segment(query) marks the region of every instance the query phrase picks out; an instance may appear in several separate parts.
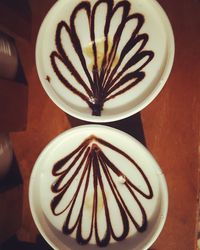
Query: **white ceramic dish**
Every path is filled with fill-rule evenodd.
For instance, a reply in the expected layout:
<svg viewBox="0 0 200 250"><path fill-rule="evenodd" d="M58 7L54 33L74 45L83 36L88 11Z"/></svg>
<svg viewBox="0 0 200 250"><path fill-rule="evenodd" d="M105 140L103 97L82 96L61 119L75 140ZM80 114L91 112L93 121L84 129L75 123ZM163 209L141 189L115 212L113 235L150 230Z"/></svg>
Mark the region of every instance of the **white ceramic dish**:
<svg viewBox="0 0 200 250"><path fill-rule="evenodd" d="M94 179L98 172L92 172L99 169L105 192L107 203L104 204L103 193L99 183L97 199L98 215L99 224L97 230L100 236L105 235L104 228L106 224L105 208L107 204L111 223L114 231L118 236L123 231L122 222L116 199L103 169L108 169L112 180L115 184L115 188L123 198L124 204L120 201L123 208L127 207L134 219L140 227L144 226L142 221L143 215L143 210L139 208L143 206L147 220L147 227L142 233L137 231L126 211L129 224L129 232L126 239L116 242L111 235L110 242L104 249L109 250L119 249L130 250L139 250L148 249L158 237L165 223L168 207L168 193L165 178L160 168L152 156L146 148L134 138L121 131L109 127L98 125L87 125L71 129L61 134L50 142L41 153L35 164L30 178L29 195L30 208L35 222L40 232L46 240L54 249L71 250L80 250L85 249L90 250L101 249L96 246L95 230L93 226L93 232L89 243L93 244L80 245L75 241L77 226L70 236L65 235L62 231L62 227L70 210L66 210L58 216L53 215L51 204L53 199L60 193L53 192L51 188L63 174L68 168L69 172L64 177L58 189L62 188L71 178L73 180L55 209L57 213L61 211L76 193L79 183L81 184L76 201L74 206L70 223L77 219L80 211L80 206L86 185L86 176L81 183L82 172L86 165L82 164L82 168L78 166L89 145L90 149L99 148L94 154L103 159L101 152L114 164L104 167L101 162L98 168L96 164L92 164L91 172L89 174L89 182L83 207L83 216L82 233L85 237L90 227L89 220L90 222L92 217L89 211L92 211L94 194ZM77 151L74 156L68 156L67 160L60 170L56 167L55 163L67 156L81 145L83 141L87 142L83 152ZM136 187L132 189L135 196L129 195L131 194L128 190L129 180ZM100 142L95 138L100 138L110 144L114 145L115 149ZM72 168L69 171L69 165L77 155L79 161L72 164ZM52 173L53 168L57 168L56 178ZM136 162L132 164L125 155L127 155ZM119 173L112 171L114 165ZM86 158L93 155L94 151L87 151L91 153ZM81 171L73 175L77 169ZM135 166L139 166L140 170Z"/></svg>
<svg viewBox="0 0 200 250"><path fill-rule="evenodd" d="M135 114L147 106L160 92L167 80L172 68L174 57L174 37L170 23L164 11L156 0L144 0L114 1L113 9L122 2L129 2L131 7L126 19L128 20L132 14L140 13L138 17L134 17L127 22L123 30L111 71L112 73L118 61L119 65L117 72L106 81L106 74L102 74L103 78L100 77L100 67L102 60L98 61L98 69L92 67L95 60L91 53L92 45L96 45L97 56L101 58L105 51L104 35L104 31L107 9L107 5L102 3L96 8L94 23L95 43L91 43L92 28L88 26L88 20L84 10L78 11L75 19L76 33L80 41L80 48L73 44L67 32L66 26L70 23L70 16L75 8L81 1L77 0L59 0L50 10L47 14L42 24L38 35L36 47L36 61L37 69L41 83L48 95L57 106L67 113L77 118L92 122L107 122L119 120ZM119 7L111 19L108 35L107 34L109 46L114 45L116 28L120 26L120 22L122 14L122 8ZM138 49L142 44L146 45L141 49L143 56L121 75L119 74L130 58L136 55ZM131 50L124 57L120 65L119 60L123 47L127 45L133 31L137 34L132 44L128 46ZM83 94L82 99L76 94L63 84L63 81L70 83L75 89ZM137 79L138 83L127 91L112 98L111 97L134 82ZM92 111L98 113L99 110L95 111L94 104L97 110L101 106L104 101L103 109L100 116L92 115ZM124 85L115 89L107 84L113 85L118 83L122 83L122 77L124 80ZM79 58L82 52L86 62L86 71ZM91 0L91 9L94 10L94 4L102 2L99 0ZM102 99L99 94L103 90L97 91L99 85L104 89L104 96ZM66 54L72 65L73 66L66 66ZM136 73L139 68L146 76L138 75ZM130 72L136 74L129 78L126 78ZM101 68L105 68L111 60L108 59L106 64ZM61 29L61 31L56 40L56 31L58 34ZM140 35L140 42L138 42L138 35ZM75 74L77 78L79 73L79 79L75 78ZM56 27L59 22L60 27ZM141 21L143 15L144 21ZM77 47L77 53L74 51ZM146 64L149 58L151 60ZM86 87L82 87L85 83Z"/></svg>

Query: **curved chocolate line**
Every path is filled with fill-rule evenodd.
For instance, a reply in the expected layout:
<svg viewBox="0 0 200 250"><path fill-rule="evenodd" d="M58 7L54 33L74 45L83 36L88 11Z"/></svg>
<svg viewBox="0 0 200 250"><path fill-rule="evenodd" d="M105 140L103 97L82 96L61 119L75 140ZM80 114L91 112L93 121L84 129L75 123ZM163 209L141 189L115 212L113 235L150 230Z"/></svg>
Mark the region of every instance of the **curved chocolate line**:
<svg viewBox="0 0 200 250"><path fill-rule="evenodd" d="M69 26L63 21L62 21L58 24L56 32L56 44L58 52L58 54L60 54L63 59L64 62L67 68L70 69L71 74L76 77L77 82L83 87L89 96L93 94L92 93L91 91L82 79L80 75L76 70L72 63L67 56L63 48L61 39L61 35L62 29L65 29L66 31L69 35L71 39L71 41L73 44L71 32ZM92 80L91 81L92 83Z"/></svg>
<svg viewBox="0 0 200 250"><path fill-rule="evenodd" d="M78 96L89 105L90 104L88 98L88 97L78 90L67 81L61 73L58 68L56 62L56 58L63 62L66 66L67 68L67 64L65 60L58 54L54 51L55 52L52 52L50 57L51 59L52 66L54 69L54 71L61 82L70 90L75 94Z"/></svg>
<svg viewBox="0 0 200 250"><path fill-rule="evenodd" d="M57 51L53 51L50 56L51 64L54 71L61 83L65 85L68 89L88 104L92 111L92 115L100 116L105 102L126 92L144 79L145 73L142 71L147 64L153 59L154 55L153 51L144 50L145 46L149 39L147 34L139 34L140 30L144 23L144 17L141 13L136 13L129 15L131 5L129 1L123 0L115 4L113 0L99 0L91 7L90 1L83 1L75 7L70 17L70 24L68 25L65 21L61 21L58 25L56 31L55 40ZM80 40L77 33L75 22L77 15L80 11L85 11L87 16L90 27L90 37L92 44L92 48L94 55L94 63L92 73L91 75L87 66ZM105 40L104 43L104 55L100 69L98 68L97 59L97 45L95 39L95 20L96 12L101 4L106 4L106 17L104 31ZM69 36L72 44L81 64L87 78L88 82L84 81L76 69L76 66L69 59L63 47L61 39L61 32L64 28ZM113 64L125 25L133 19L137 19L137 26L133 31L130 38L122 50L117 64L113 67ZM122 14L121 21L115 32L112 43L112 46L108 55L108 41L110 26L113 17L119 9L122 9ZM70 73L75 79L79 85L83 87L85 93L80 92L77 88L67 81L60 71L57 65L56 58L64 64ZM126 64L119 73L118 70L125 57L136 44L142 41L142 44L138 50ZM126 73L129 68L147 56L149 58L136 70L134 72ZM122 77L119 81L119 77Z"/></svg>
<svg viewBox="0 0 200 250"><path fill-rule="evenodd" d="M146 44L148 40L148 35L146 34L141 34L143 35L138 35L136 38L134 37L129 40L127 44L124 48L120 56L118 64L114 68L112 73L105 88L105 92L106 91L115 84L116 80L120 78L124 73L127 70L133 65L137 63L138 61L142 59L143 58L139 58L139 56L142 50ZM118 69L124 58L129 52L132 48L136 46L141 40L142 42L142 43L137 51L126 64L123 68L117 75L118 76L114 77ZM135 71L131 73L133 73L137 76L135 73L137 71ZM141 70L137 70L138 74L140 71ZM131 79L130 77L129 80ZM144 52L146 52L145 50Z"/></svg>
<svg viewBox="0 0 200 250"><path fill-rule="evenodd" d="M153 191L149 181L145 174L139 165L128 155L125 152L104 140L93 136L91 136L81 143L78 147L65 157L54 164L51 174L57 178L51 189L55 195L50 204L52 213L56 216L66 212L66 219L62 229L64 234L68 235L75 231L76 231L76 239L79 244L88 244L94 232L96 244L101 247L108 245L111 237L116 241L121 241L125 239L129 233L129 224L132 223L139 233L146 230L148 223L145 210L135 193L147 199L152 199L153 195ZM146 184L148 189L148 194L142 191L129 180L128 176L125 176L109 159L104 153L101 148L101 145L108 148L127 160L138 170ZM122 176L126 179L124 185L136 203L142 215L142 225L138 224L125 202L112 177L111 172L118 177ZM111 215L112 211L110 211L102 177L103 173L117 204L121 216L122 230L120 235L115 234L111 220ZM93 178L93 190L94 188L90 228L88 236L84 238L82 232L83 211L90 178ZM98 218L97 214L98 210L98 191L99 189L102 195L104 211L106 222L106 230L102 239L99 235L98 224ZM80 179L74 194L71 199L62 211L55 211L71 185L73 185L73 181L79 173L81 173ZM75 204L80 190L83 190L83 195L80 208L75 221L70 227L70 221ZM75 169L71 177L63 184L63 180L74 167ZM76 165L79 159L80 163ZM71 162L68 166L65 165Z"/></svg>
<svg viewBox="0 0 200 250"><path fill-rule="evenodd" d="M108 84L112 78L117 71L117 70L122 62L122 61L127 54L131 49L132 47L130 43L134 38L135 40L135 35L138 33L144 22L144 17L140 14L132 14L134 15L124 17L124 18L115 35L113 41L113 46L111 50L110 64L109 65L107 75L105 76L104 83L104 87L108 81ZM131 37L125 46L122 51L118 62L114 69L113 69L111 73L111 68L115 57L116 55L117 50L123 30L128 21L132 20L133 19L137 19L138 21L137 26L133 32L132 33ZM109 76L109 80L108 78Z"/></svg>

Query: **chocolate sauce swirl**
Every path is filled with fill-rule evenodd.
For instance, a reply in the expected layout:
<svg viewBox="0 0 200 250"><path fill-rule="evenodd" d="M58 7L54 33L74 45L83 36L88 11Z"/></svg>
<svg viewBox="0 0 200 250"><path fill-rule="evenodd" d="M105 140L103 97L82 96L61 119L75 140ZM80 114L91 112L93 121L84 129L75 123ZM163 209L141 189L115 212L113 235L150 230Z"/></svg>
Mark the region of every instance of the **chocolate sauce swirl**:
<svg viewBox="0 0 200 250"><path fill-rule="evenodd" d="M82 1L75 7L71 15L69 25L64 21L60 21L57 26L55 37L56 51L53 51L50 55L51 65L56 75L62 84L69 90L86 102L92 111L92 115L100 116L104 103L128 91L144 79L145 75L144 68L154 57L154 52L144 49L149 39L148 34L145 33L139 34L145 20L143 15L139 13L130 14L131 3L129 1L125 0L120 1L115 4L113 0L98 0L92 7L90 1ZM94 58L91 74L85 58L84 49L82 48L80 39L77 32L77 28L75 23L77 15L81 12L86 12L90 31L90 36ZM96 38L95 35L95 19L98 9L102 4L106 5L106 17L104 29L104 52L101 65L99 67L97 57L98 51ZM63 30L68 33L75 52L78 56L83 70L85 73L87 80L84 80L83 78L67 55L62 43L61 34ZM135 20L138 24L134 27L130 37L126 43L118 56L117 64L116 62L118 46L122 38L122 34L125 27L131 20ZM112 44L109 50L109 33L112 19L118 10L122 10L121 22L116 29L114 36L112 38ZM78 86L76 86L69 82L63 75L58 66L57 61L62 62L66 68L66 71L73 76ZM131 56L122 67L124 61L131 50L137 47L139 47ZM135 65L142 60L142 62L138 68L133 70L128 70ZM85 91L79 91L78 84L83 90Z"/></svg>
<svg viewBox="0 0 200 250"><path fill-rule="evenodd" d="M132 223L138 232L143 232L146 230L148 222L145 210L137 196L141 196L147 199L151 199L153 196L153 191L148 179L141 168L130 156L120 149L108 142L100 138L93 136L91 136L85 140L74 150L66 156L54 164L52 172L56 179L51 188L52 191L55 195L50 204L52 213L56 216L66 213L66 218L62 230L64 234L69 235L76 231L76 239L79 244L88 244L94 233L96 244L101 247L105 247L109 244L111 237L116 241L122 241L128 236L130 228L130 223ZM147 193L143 191L132 182L129 177L124 175L108 157L100 147L108 148L126 159L131 163L132 167L137 169L142 177L147 187ZM104 183L105 179L108 184L111 192L115 200L120 213L122 224L122 232L118 236L114 231L111 219L111 215L112 211L110 211ZM142 217L142 222L138 223L134 217L134 214L131 212L121 194L115 181L113 176L119 177L123 177L126 190L131 196L133 200L137 205ZM92 179L93 190L91 208L91 221L89 225L90 230L86 238L83 235L82 229L83 219L83 213L89 186L90 178ZM99 196L100 191L102 195L102 205L104 208L106 227L104 237L100 237L98 229L98 216ZM63 209L58 212L57 209L61 201L64 202L63 198L73 184L74 180L79 175L78 185L72 196L67 203ZM83 193L80 208L77 212L77 218L73 224L71 221L72 213L75 208L75 204L78 198L79 193L82 189ZM75 170L64 183L64 178L68 176L71 170Z"/></svg>

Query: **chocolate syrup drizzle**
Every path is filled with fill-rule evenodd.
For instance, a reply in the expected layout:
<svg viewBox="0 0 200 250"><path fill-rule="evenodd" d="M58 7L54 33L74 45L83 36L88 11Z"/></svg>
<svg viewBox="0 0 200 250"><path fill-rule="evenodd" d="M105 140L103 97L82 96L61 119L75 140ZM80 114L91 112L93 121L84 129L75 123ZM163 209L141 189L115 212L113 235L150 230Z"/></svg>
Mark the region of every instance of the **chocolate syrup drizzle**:
<svg viewBox="0 0 200 250"><path fill-rule="evenodd" d="M88 244L94 232L96 243L99 247L104 247L108 245L111 237L116 241L121 241L125 239L129 233L129 227L130 221L134 226L138 232L142 232L146 230L148 222L145 210L137 196L136 193L141 196L147 199L151 199L153 196L153 190L145 174L138 164L128 155L123 151L110 143L94 136L91 136L85 140L74 150L69 154L54 164L52 171L53 176L57 177L56 182L51 186L52 191L55 195L51 202L51 208L52 212L56 217L66 212L66 218L62 230L64 234L69 235L75 231L76 233L76 239L79 244ZM132 165L132 167L137 169L143 178L148 188L148 193L145 193L132 183L127 176L124 175L106 155L101 148L101 146L108 148L119 154L122 157L126 158ZM115 234L111 220L111 215L112 211L110 211L102 177L102 173L104 175L112 193L116 200L116 203L120 211L123 229L121 235L117 235ZM124 184L133 199L137 204L142 216L142 222L140 226L134 218L134 214L131 213L118 189L117 185L112 176L113 174L118 177L122 176L125 180ZM86 238L83 237L82 230L83 211L86 200L90 177L92 176L93 180L93 191L94 189L92 208L92 216L89 234ZM101 190L104 210L106 223L106 228L105 235L101 238L98 231L98 217L97 215L99 202L98 195L99 190ZM58 207L65 194L73 183L74 180L79 173L81 173L77 188L74 193L71 199L60 212L56 212L56 208ZM83 194L80 209L77 213L77 219L71 227L70 222L73 210L79 193L82 188ZM74 167L75 169L71 177L63 185L63 180ZM79 159L80 163L76 165ZM66 164L68 165L66 169Z"/></svg>
<svg viewBox="0 0 200 250"><path fill-rule="evenodd" d="M57 26L55 38L55 42L57 50L51 53L50 58L52 67L55 73L62 84L88 104L92 111L92 115L100 116L104 103L124 93L144 79L145 75L144 68L154 57L154 52L148 50L144 50L149 38L147 33L138 34L144 23L144 16L138 13L130 14L131 5L129 1L123 0L114 4L114 0L98 0L92 7L90 1L82 1L75 7L70 17L70 21L69 25L64 21L60 21ZM90 27L90 38L93 43L92 50L95 58L92 73L90 74L84 55L82 46L76 30L75 22L77 14L82 11L86 11ZM104 30L104 54L101 66L102 67L98 68L97 59L97 45L95 39L95 17L97 9L102 4L107 4L107 12ZM88 81L86 83L76 69L76 65L73 64L68 57L63 47L61 37L61 32L63 29L67 32L69 36L74 49L78 56ZM118 63L114 65L114 61L123 30L127 23L135 18L137 24L132 33L130 38L120 53ZM121 22L117 29L113 38L111 50L108 49L108 42L110 26L112 18L118 9L122 9L122 17ZM75 79L78 84L86 91L84 93L80 91L65 78L59 69L56 60L60 60L66 67L66 68ZM136 45L140 44L138 49L125 64L123 68L119 70L121 64L133 47L138 46ZM143 59L143 63L135 70L128 73L128 69L137 63Z"/></svg>

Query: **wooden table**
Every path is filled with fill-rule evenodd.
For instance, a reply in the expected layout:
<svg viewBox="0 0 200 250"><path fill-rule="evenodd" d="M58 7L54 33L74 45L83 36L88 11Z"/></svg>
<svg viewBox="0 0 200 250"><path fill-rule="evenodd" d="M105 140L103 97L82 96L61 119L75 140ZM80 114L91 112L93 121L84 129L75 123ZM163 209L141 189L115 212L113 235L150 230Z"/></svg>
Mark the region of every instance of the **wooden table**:
<svg viewBox="0 0 200 250"><path fill-rule="evenodd" d="M148 149L152 152L154 156L162 168L167 180L169 191L169 210L167 220L164 228L161 234L155 243L152 249L161 250L191 250L196 249L196 241L198 201L198 166L199 160L198 156L199 144L199 118L200 52L200 1L196 0L184 0L180 1L168 0L158 0L166 11L171 21L175 35L176 47L176 52L174 66L170 77L161 93L141 114L144 132ZM54 1L48 0L40 1L38 0L30 1L33 21L32 39L30 45L23 42L18 43L21 58L29 85L29 99L27 129L24 132L12 133L11 136L17 158L21 171L24 183L23 218L21 227L18 233L19 239L33 243L38 232L31 216L28 201L28 191L29 179L33 165L40 152L49 141L63 131L74 125L72 119L68 119L66 115L58 108L53 103L47 96L40 84L36 71L34 53L36 36L41 22L48 9L51 7ZM133 132L136 128L133 123L129 123L129 132L132 126Z"/></svg>

